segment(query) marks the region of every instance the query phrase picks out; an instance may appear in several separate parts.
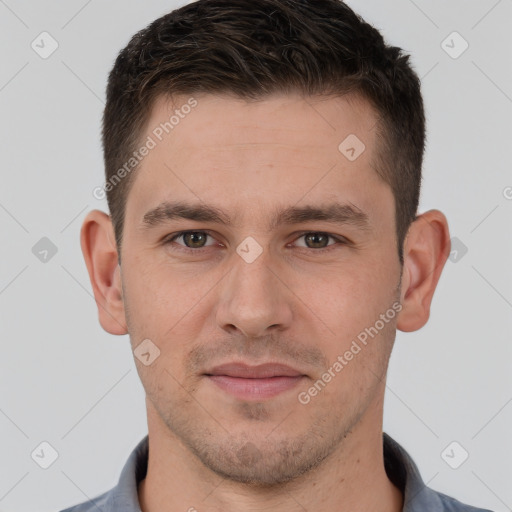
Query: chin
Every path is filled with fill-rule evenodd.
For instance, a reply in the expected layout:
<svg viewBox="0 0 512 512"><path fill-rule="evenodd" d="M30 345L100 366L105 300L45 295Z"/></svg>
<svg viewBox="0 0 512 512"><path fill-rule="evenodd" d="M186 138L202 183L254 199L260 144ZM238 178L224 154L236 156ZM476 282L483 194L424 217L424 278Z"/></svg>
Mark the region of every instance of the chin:
<svg viewBox="0 0 512 512"><path fill-rule="evenodd" d="M210 443L206 444L204 440L189 446L205 467L225 479L258 487L267 487L278 486L296 479L315 468L334 450L334 444L325 439L320 443L309 434L292 439L288 436L279 440L270 440L262 434L260 443L255 435L248 436L244 434L243 438L236 440L231 437L217 444L213 443L210 436Z"/></svg>

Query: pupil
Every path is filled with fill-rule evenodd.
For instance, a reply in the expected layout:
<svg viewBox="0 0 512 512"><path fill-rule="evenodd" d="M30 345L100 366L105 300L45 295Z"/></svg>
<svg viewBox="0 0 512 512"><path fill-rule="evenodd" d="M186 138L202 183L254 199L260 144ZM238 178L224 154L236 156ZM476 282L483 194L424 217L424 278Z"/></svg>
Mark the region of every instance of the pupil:
<svg viewBox="0 0 512 512"><path fill-rule="evenodd" d="M188 233L185 237L187 241L188 246L190 242L193 246L202 246L201 241L204 242L204 236L202 233L198 232L191 232L193 233Z"/></svg>
<svg viewBox="0 0 512 512"><path fill-rule="evenodd" d="M306 236L306 239L310 241L312 241L313 245L317 244L319 243L318 241L319 239L323 239L324 243L326 240L326 236L322 234L314 233L315 234L310 234ZM320 240L320 244L321 247L325 247L325 243L324 245Z"/></svg>
<svg viewBox="0 0 512 512"><path fill-rule="evenodd" d="M197 246L201 247L205 240L204 234L200 232L192 232L185 235L187 245L192 244L192 246ZM327 239L326 235L315 233L313 234L309 234L306 236L306 240L316 247L319 245L321 247L325 247L325 243Z"/></svg>

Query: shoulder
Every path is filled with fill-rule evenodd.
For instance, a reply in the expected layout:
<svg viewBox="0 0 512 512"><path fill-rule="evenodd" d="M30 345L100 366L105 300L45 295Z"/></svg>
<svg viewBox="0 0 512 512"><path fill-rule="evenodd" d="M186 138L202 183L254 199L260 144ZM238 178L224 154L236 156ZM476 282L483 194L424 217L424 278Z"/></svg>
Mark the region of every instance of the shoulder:
<svg viewBox="0 0 512 512"><path fill-rule="evenodd" d="M117 485L110 490L98 496L60 511L61 512L140 512L137 493L137 487L139 482L145 477L147 469L148 451L148 434L136 445L127 460L121 472Z"/></svg>
<svg viewBox="0 0 512 512"><path fill-rule="evenodd" d="M109 491L99 496L81 503L72 506L59 512L98 512L99 509L103 512L109 512L109 507L108 507L110 499L111 491Z"/></svg>
<svg viewBox="0 0 512 512"><path fill-rule="evenodd" d="M488 509L484 509L465 504L456 499L452 497L437 491L435 491L431 490L437 497L441 505L440 509L444 512L494 512Z"/></svg>
<svg viewBox="0 0 512 512"><path fill-rule="evenodd" d="M383 432L384 448L384 456L385 468L388 476L395 486L401 490L404 496L404 503L403 512L494 512L487 509L483 509L468 505L452 497L428 487L424 482L417 466L408 452L396 441L387 434Z"/></svg>

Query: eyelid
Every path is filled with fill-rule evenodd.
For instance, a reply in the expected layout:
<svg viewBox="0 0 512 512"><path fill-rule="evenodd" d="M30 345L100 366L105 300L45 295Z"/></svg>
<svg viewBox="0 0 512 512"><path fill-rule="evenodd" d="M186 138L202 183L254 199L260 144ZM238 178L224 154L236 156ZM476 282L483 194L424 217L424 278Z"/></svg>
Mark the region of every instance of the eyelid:
<svg viewBox="0 0 512 512"><path fill-rule="evenodd" d="M311 230L306 230L294 234L293 242L309 234L318 234L325 235L337 242L333 244L330 244L323 248L311 248L300 246L300 248L308 251L309 252L315 252L319 253L328 251L333 248L339 245L346 245L350 244L350 241L344 237L339 235L334 235L328 232ZM175 240L188 233L201 233L205 234L209 237L215 239L214 235L209 230L201 229L196 230L186 230L174 233L164 238L162 243L165 245L175 243ZM176 250L182 250L189 253L193 252L197 253L206 248L215 245L213 244L194 249L182 244L175 244L180 248Z"/></svg>
<svg viewBox="0 0 512 512"><path fill-rule="evenodd" d="M295 241L309 234L315 234L324 235L331 239L335 240L337 243L328 245L324 248L317 249L313 249L306 247L302 247L300 248L308 249L319 252L323 250L327 250L330 247L341 244L345 245L349 243L348 239L344 237L339 235L335 235L328 232L322 231L307 230L294 235L294 241Z"/></svg>
<svg viewBox="0 0 512 512"><path fill-rule="evenodd" d="M181 237L186 234L193 233L199 233L204 234L213 239L216 239L209 230L203 230L186 230L174 233L164 238L163 243L164 245L167 244L175 243L175 240ZM177 244L178 246L183 248L183 249L192 251L197 252L201 249L206 247L210 247L211 245L204 246L200 248L196 249L190 248L185 245L181 244Z"/></svg>

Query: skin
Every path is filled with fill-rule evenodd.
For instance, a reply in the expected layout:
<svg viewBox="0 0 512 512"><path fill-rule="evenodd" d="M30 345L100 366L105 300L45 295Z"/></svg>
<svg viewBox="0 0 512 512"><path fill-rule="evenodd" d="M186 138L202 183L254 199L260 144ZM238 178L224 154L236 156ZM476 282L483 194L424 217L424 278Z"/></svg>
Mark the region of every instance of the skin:
<svg viewBox="0 0 512 512"><path fill-rule="evenodd" d="M397 329L414 332L428 321L432 297L449 253L449 232L445 216L436 209L421 214L411 225L404 246L404 267L398 262L392 190L374 171L376 113L365 100L355 97L308 97L275 95L256 102L207 94L194 96L199 103L142 161L127 199L120 267L110 216L96 209L88 214L82 226L81 243L103 329L115 335L129 334L133 350L146 338L157 346L161 354L148 366L134 358L146 394L149 440L148 474L137 489L143 512L202 511L325 510L392 512L402 510L403 496L385 474L382 451L383 402L387 368ZM305 375L296 387L271 398L250 401L236 398L217 387L203 373L217 365L235 360L254 365L274 360L290 365ZM290 206L321 205L330 202L348 203L368 214L369 228L317 220L267 228L274 210ZM234 217L233 225L174 218L148 230L141 227L144 214L164 200L214 205ZM362 332L399 301L402 309L306 405L298 400L298 394L311 388ZM155 104L143 140L189 97L160 97ZM349 161L337 148L348 134L355 134L367 147L355 161ZM262 253L250 264L235 251L248 235L262 247ZM164 244L166 237L183 230L206 231L210 236L202 244L183 237ZM311 241L303 233L327 233L346 242L323 238Z"/></svg>

